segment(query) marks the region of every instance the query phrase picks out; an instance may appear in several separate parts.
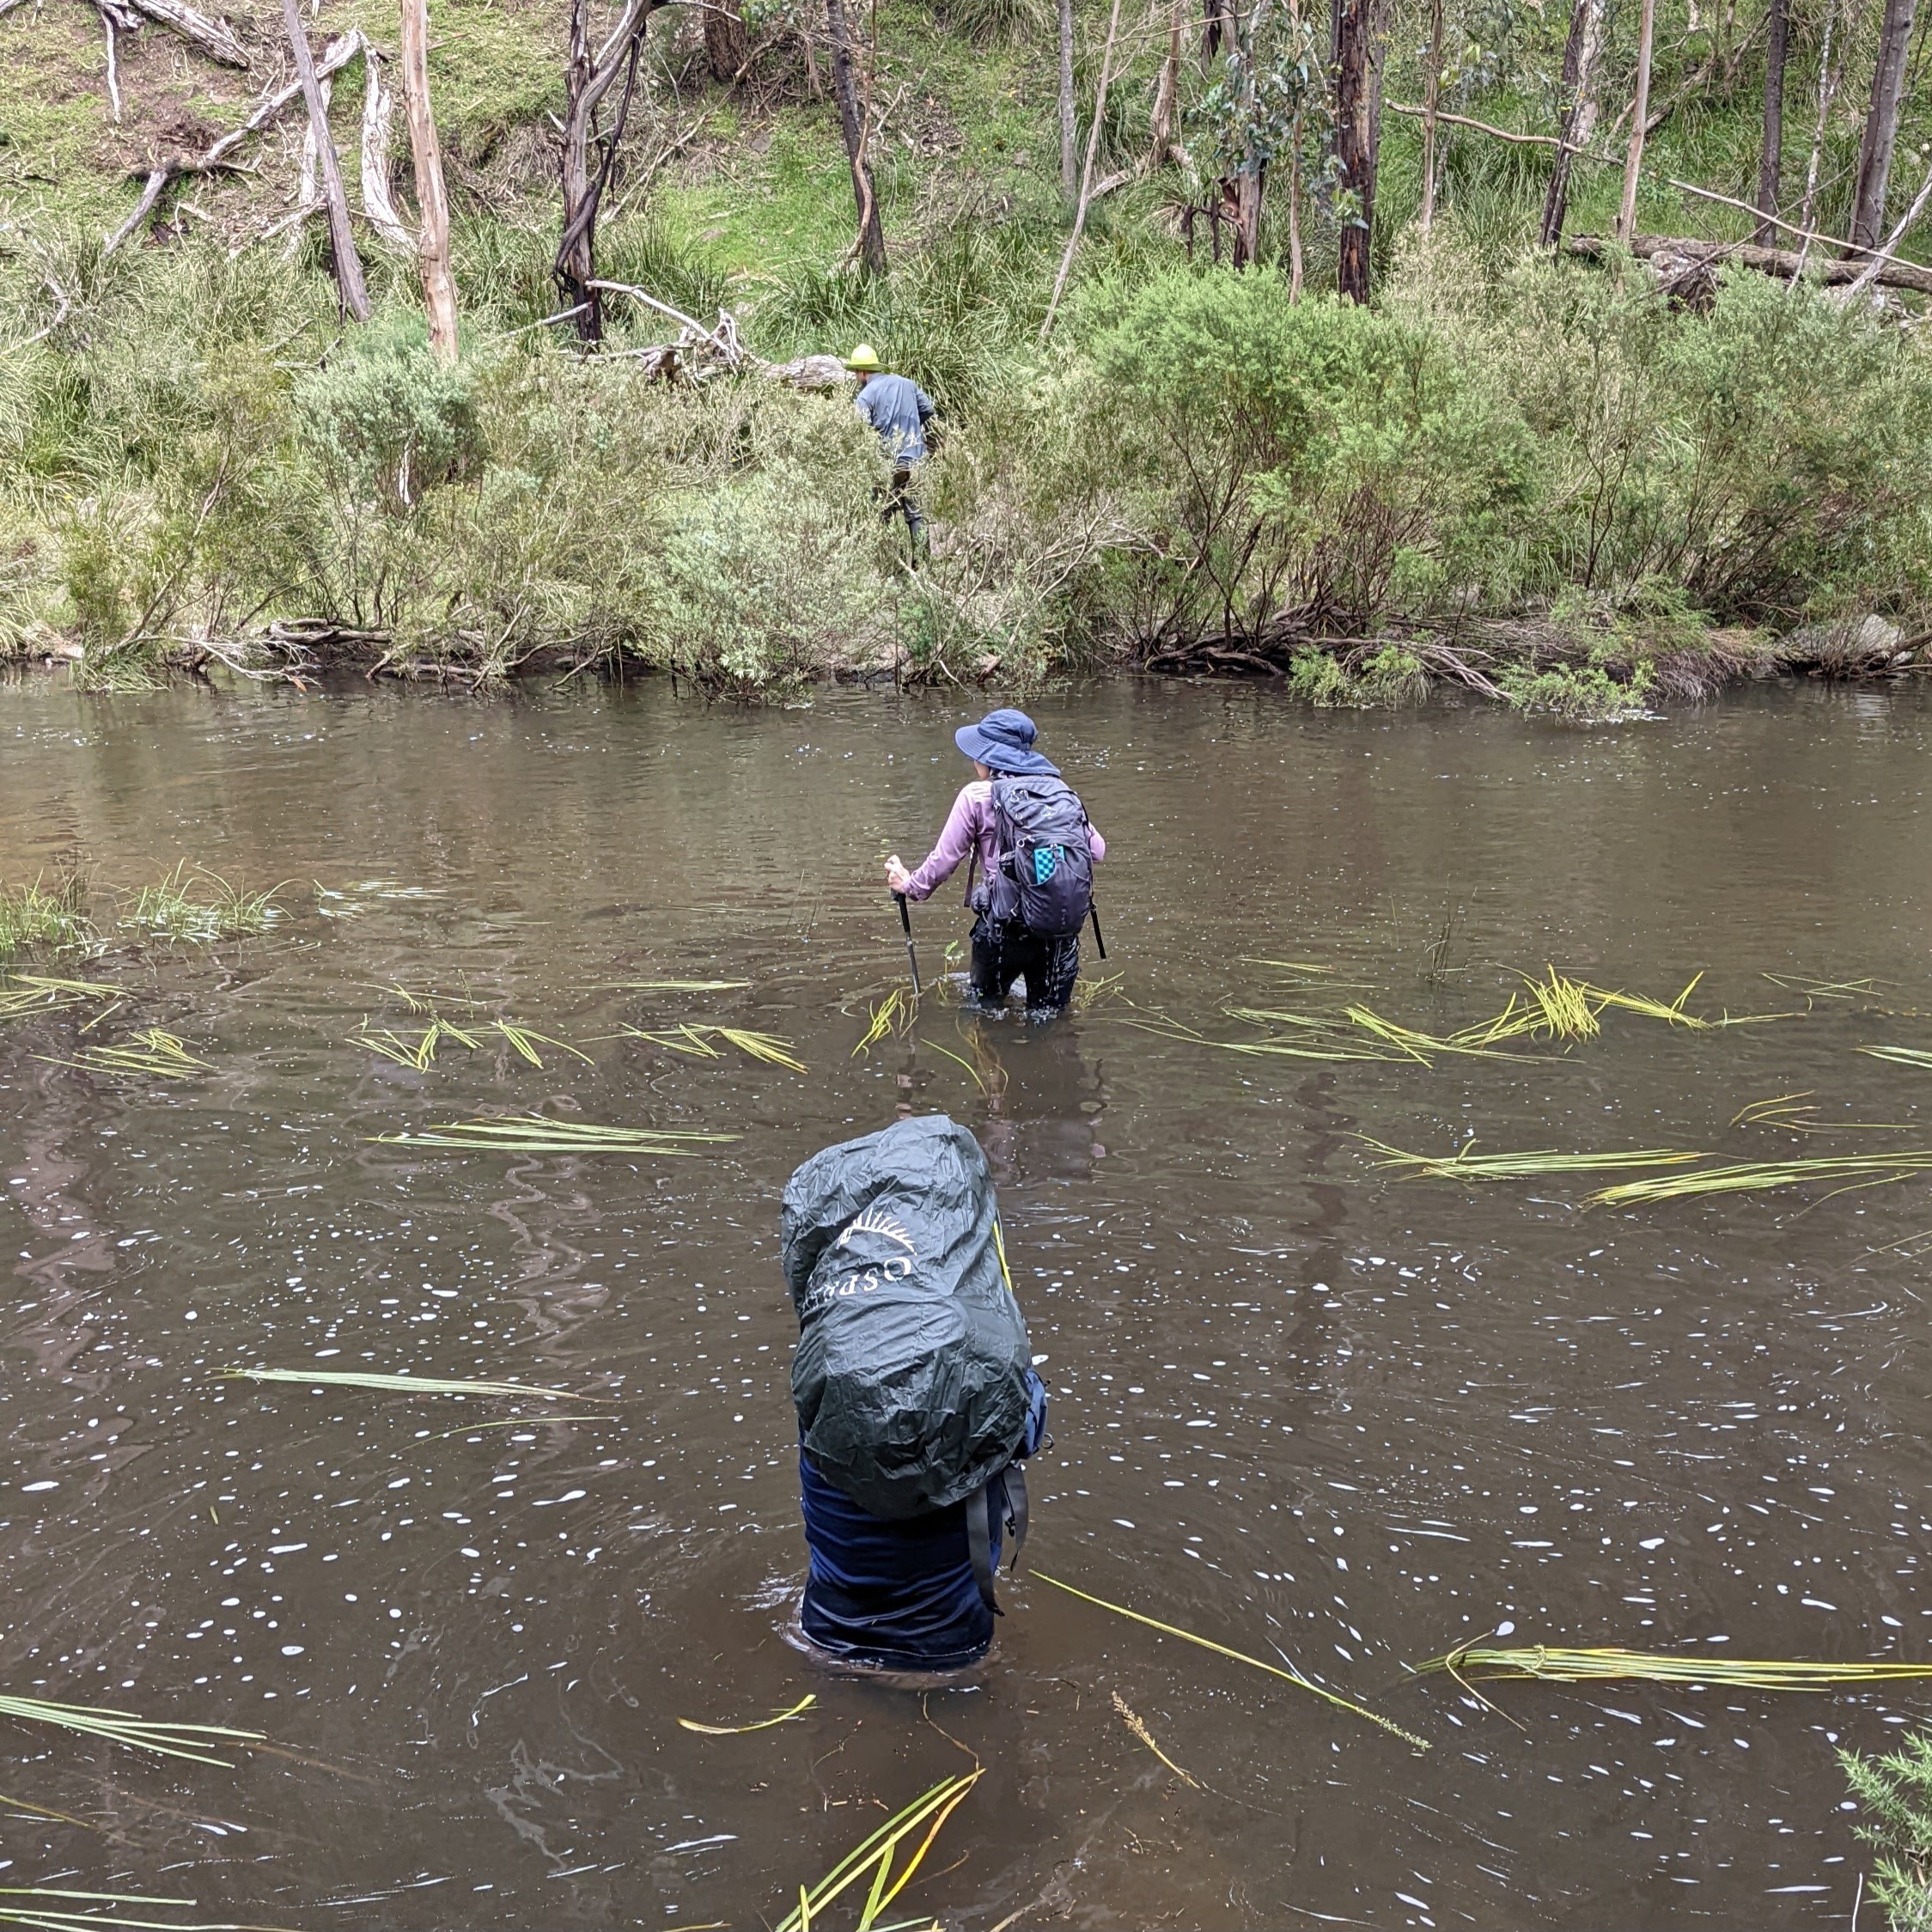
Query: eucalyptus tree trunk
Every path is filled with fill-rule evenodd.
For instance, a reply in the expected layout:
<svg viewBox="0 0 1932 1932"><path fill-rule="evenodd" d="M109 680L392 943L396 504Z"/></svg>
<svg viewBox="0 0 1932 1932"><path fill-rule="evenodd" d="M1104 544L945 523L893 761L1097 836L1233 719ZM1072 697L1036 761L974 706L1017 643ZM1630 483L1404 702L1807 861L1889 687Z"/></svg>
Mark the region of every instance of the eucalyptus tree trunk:
<svg viewBox="0 0 1932 1932"><path fill-rule="evenodd" d="M1915 12L1914 0L1886 0L1870 102L1862 143L1850 240L1860 249L1876 246L1883 231L1886 190L1896 139Z"/></svg>
<svg viewBox="0 0 1932 1932"><path fill-rule="evenodd" d="M856 74L850 25L844 0L827 0L833 88L853 185L858 229L857 249L861 263L868 274L885 275L888 265L871 165L868 157L868 113L862 108Z"/></svg>
<svg viewBox="0 0 1932 1932"><path fill-rule="evenodd" d="M1562 101L1557 154L1546 193L1540 229L1541 245L1553 248L1561 245L1573 155L1588 143L1597 122L1596 77L1604 36L1606 0L1575 0L1563 58L1561 83Z"/></svg>
<svg viewBox="0 0 1932 1932"><path fill-rule="evenodd" d="M427 0L402 0L400 30L401 75L410 137L419 222L417 248L424 294L432 353L442 362L454 363L458 350L456 295L450 266L448 208L438 137L430 98L427 64L429 17Z"/></svg>
<svg viewBox="0 0 1932 1932"><path fill-rule="evenodd" d="M1437 164L1437 144L1443 34L1443 0L1430 0L1430 33L1423 101L1423 181L1419 226L1424 235L1431 232L1435 211Z"/></svg>
<svg viewBox="0 0 1932 1932"><path fill-rule="evenodd" d="M1757 205L1763 217L1755 229L1754 240L1760 246L1775 246L1777 237L1776 216L1780 201L1784 85L1789 49L1789 0L1768 0L1766 67L1763 101L1762 131Z"/></svg>
<svg viewBox="0 0 1932 1932"><path fill-rule="evenodd" d="M704 46L708 64L714 80L728 83L737 81L749 58L748 31L738 0L704 0L703 18Z"/></svg>
<svg viewBox="0 0 1932 1932"><path fill-rule="evenodd" d="M1375 151L1377 147L1378 66L1374 44L1380 22L1377 0L1340 0L1333 16L1335 58L1336 190L1354 195L1355 209L1340 228L1338 287L1343 298L1362 304L1369 300Z"/></svg>

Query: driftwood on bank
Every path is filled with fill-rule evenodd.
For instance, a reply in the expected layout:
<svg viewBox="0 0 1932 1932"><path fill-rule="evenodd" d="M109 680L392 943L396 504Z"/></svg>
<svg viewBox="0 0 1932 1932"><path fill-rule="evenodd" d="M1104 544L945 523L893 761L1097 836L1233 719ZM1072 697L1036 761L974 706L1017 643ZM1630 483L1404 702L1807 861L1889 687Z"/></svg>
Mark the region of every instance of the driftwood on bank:
<svg viewBox="0 0 1932 1932"><path fill-rule="evenodd" d="M321 188L328 215L332 265L344 311L358 322L367 322L370 311L360 261L356 251L338 162L328 124L327 108L296 0L283 0L283 13L307 106L320 163Z"/></svg>
<svg viewBox="0 0 1932 1932"><path fill-rule="evenodd" d="M216 62L246 70L251 64L250 58L226 21L210 19L180 0L126 0L136 11L174 30Z"/></svg>
<svg viewBox="0 0 1932 1932"><path fill-rule="evenodd" d="M1932 296L1932 270L1894 259L1876 265L1876 275L1871 274L1872 264L1825 259L1751 243L1641 235L1632 238L1629 247L1634 257L1657 264L1661 274L1692 268L1708 271L1729 262L1787 279L1810 274L1827 286L1858 283L1862 276L1885 286ZM1609 253L1613 244L1597 235L1577 235L1565 244L1566 253L1596 260Z"/></svg>

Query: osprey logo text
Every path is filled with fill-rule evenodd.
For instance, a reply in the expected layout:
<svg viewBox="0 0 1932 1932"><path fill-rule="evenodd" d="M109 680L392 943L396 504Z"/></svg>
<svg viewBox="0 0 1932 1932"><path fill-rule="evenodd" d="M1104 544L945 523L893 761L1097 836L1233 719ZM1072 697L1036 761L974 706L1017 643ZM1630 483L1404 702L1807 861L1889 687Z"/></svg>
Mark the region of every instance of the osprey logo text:
<svg viewBox="0 0 1932 1932"><path fill-rule="evenodd" d="M905 1251L881 1260L866 1263L813 1289L801 1304L801 1319L808 1319L835 1300L875 1292L887 1284L911 1277L917 1255L911 1234L901 1222L883 1210L870 1208L862 1211L842 1231L833 1245L834 1251L850 1249L856 1236L875 1236Z"/></svg>

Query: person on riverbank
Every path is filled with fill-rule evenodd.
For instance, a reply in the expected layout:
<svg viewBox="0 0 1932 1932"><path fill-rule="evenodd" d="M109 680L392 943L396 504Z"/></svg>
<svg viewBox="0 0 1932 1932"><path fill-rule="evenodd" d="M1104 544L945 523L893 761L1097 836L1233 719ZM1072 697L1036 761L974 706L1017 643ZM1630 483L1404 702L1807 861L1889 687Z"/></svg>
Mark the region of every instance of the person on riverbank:
<svg viewBox="0 0 1932 1932"><path fill-rule="evenodd" d="M877 434L886 454L893 466L891 486L882 520L903 515L916 554L923 540L923 521L911 491L913 466L927 455L929 428L936 409L932 399L910 378L884 372L875 349L861 342L845 360L845 367L860 378L856 408Z"/></svg>
<svg viewBox="0 0 1932 1932"><path fill-rule="evenodd" d="M969 881L966 904L977 915L972 935L971 990L975 999L992 1008L1003 1004L1017 978L1025 978L1028 1017L1046 1018L1064 1011L1072 996L1080 964L1080 931L1091 907L1091 866L1105 859L1107 844L1056 768L1035 747L1036 728L1019 710L999 709L955 732L955 743L973 765L976 777L960 791L936 846L917 871L908 871L897 852L887 861L887 887L911 900L923 901L971 856L984 878Z"/></svg>

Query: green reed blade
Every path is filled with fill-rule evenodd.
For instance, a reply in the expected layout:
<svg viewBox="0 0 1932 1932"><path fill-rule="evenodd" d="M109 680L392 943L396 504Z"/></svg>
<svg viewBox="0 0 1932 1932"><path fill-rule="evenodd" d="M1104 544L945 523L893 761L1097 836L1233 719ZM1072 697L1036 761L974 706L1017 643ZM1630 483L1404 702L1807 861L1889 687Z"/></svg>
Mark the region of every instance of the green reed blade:
<svg viewBox="0 0 1932 1932"><path fill-rule="evenodd" d="M753 1059L804 1074L809 1070L805 1064L796 1057L790 1042L771 1034L720 1025L709 1030Z"/></svg>
<svg viewBox="0 0 1932 1932"><path fill-rule="evenodd" d="M1882 1045L1861 1046L1856 1050L1862 1054L1882 1060L1920 1069L1932 1069L1932 1051L1900 1046Z"/></svg>
<svg viewBox="0 0 1932 1932"><path fill-rule="evenodd" d="M984 1082L973 1064L961 1055L929 1040L921 1040L919 1044L961 1066L973 1081L976 1086L983 1094L987 1091Z"/></svg>
<svg viewBox="0 0 1932 1932"><path fill-rule="evenodd" d="M1332 1705L1362 1717L1423 1752L1431 1748L1430 1743L1380 1715L1323 1687L1296 1671L1271 1664L1185 1630L1088 1594L1036 1569L1030 1571L1034 1577L1087 1602L1229 1659L1271 1674L1308 1691Z"/></svg>
<svg viewBox="0 0 1932 1932"><path fill-rule="evenodd" d="M1622 1183L1588 1197L1589 1204L1612 1205L1663 1201L1744 1192L1768 1192L1821 1180L1840 1181L1852 1187L1886 1185L1932 1169L1932 1150L1903 1150L1886 1154L1795 1159L1784 1161L1735 1163L1675 1176Z"/></svg>
<svg viewBox="0 0 1932 1932"><path fill-rule="evenodd" d="M559 1399L611 1401L613 1398L497 1380L445 1379L372 1372L329 1371L235 1366L219 1371L220 1379L310 1387L334 1387L440 1396L491 1395L533 1397L552 1401Z"/></svg>
<svg viewBox="0 0 1932 1932"><path fill-rule="evenodd" d="M1352 1136L1377 1155L1377 1167L1404 1170L1414 1176L1468 1181L1517 1179L1568 1173L1679 1166L1707 1157L1700 1152L1662 1149L1636 1149L1568 1154L1547 1150L1499 1155L1475 1155L1468 1151L1470 1143L1453 1155L1437 1156L1408 1153L1367 1136Z"/></svg>
<svg viewBox="0 0 1932 1932"><path fill-rule="evenodd" d="M266 1742L265 1734L221 1726L148 1719L113 1710L60 1703L34 1698L0 1694L0 1716L101 1738L155 1754L229 1768L231 1764L198 1747L204 1740L251 1744Z"/></svg>
<svg viewBox="0 0 1932 1932"><path fill-rule="evenodd" d="M741 1725L715 1725L680 1716L675 1722L686 1730L700 1734L717 1736L748 1734L798 1719L817 1703L816 1693L808 1693L793 1706L765 1719Z"/></svg>
<svg viewBox="0 0 1932 1932"><path fill-rule="evenodd" d="M942 1781L884 1823L808 1891L801 1890L800 1903L780 1923L777 1932L801 1932L833 1900L882 1861L888 1863L899 1843L938 1813L940 1824L983 1775L983 1767ZM936 1825L899 1882L870 1909L876 1911L894 1895L916 1868L937 1828Z"/></svg>
<svg viewBox="0 0 1932 1932"><path fill-rule="evenodd" d="M702 993L747 989L753 984L751 980L732 979L709 980L663 979L614 983L613 989L654 992Z"/></svg>
<svg viewBox="0 0 1932 1932"><path fill-rule="evenodd" d="M1845 1686L1932 1678L1932 1662L1767 1661L1612 1649L1575 1649L1540 1646L1501 1648L1474 1644L1414 1666L1415 1673L1446 1673L1485 1679L1537 1679L1557 1682L1643 1681L1682 1685L1705 1685L1779 1691L1821 1691Z"/></svg>
<svg viewBox="0 0 1932 1932"><path fill-rule="evenodd" d="M740 1138L736 1134L624 1127L589 1122L557 1120L539 1115L526 1114L439 1124L426 1131L372 1137L375 1143L423 1148L539 1153L636 1153L663 1156L690 1156L701 1146L728 1144Z"/></svg>

